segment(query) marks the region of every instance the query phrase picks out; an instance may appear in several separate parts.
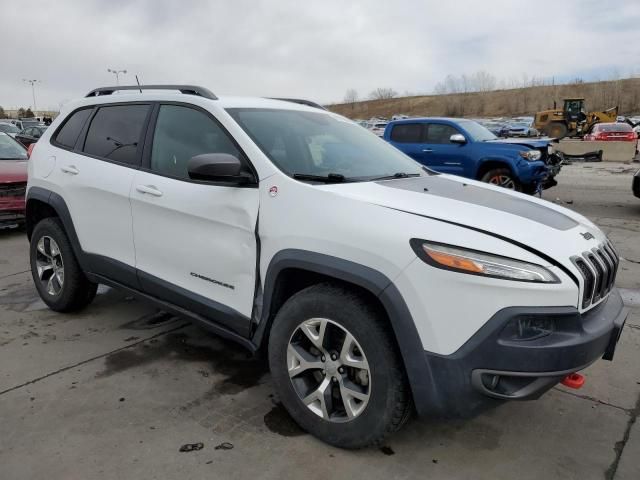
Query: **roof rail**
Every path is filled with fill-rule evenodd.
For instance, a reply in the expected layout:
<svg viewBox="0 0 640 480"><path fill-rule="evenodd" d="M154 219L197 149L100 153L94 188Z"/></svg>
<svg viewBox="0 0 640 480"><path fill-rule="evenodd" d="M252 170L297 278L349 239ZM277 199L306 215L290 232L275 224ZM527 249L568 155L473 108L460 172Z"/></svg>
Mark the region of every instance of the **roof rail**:
<svg viewBox="0 0 640 480"><path fill-rule="evenodd" d="M319 104L315 102L308 100L304 99L284 98L268 97L269 99L284 101L308 106L324 110L328 110L326 108Z"/></svg>
<svg viewBox="0 0 640 480"><path fill-rule="evenodd" d="M89 92L85 97L90 97L106 95L110 95L117 91L128 90L177 90L184 94L195 95L214 100L219 98L207 88L191 85L127 85L125 86L114 86L97 88Z"/></svg>

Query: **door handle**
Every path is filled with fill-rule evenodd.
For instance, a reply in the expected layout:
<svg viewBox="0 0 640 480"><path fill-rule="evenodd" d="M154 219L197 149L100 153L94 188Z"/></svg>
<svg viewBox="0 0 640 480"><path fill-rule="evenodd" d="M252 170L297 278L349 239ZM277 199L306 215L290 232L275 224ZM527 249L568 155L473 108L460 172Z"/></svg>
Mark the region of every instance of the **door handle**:
<svg viewBox="0 0 640 480"><path fill-rule="evenodd" d="M79 174L79 170L74 166L72 165L68 165L70 166L63 166L61 167L61 171L68 174L75 175Z"/></svg>
<svg viewBox="0 0 640 480"><path fill-rule="evenodd" d="M153 196L159 197L163 195L163 193L154 186L152 185L137 185L136 188L137 191L144 194L149 194Z"/></svg>
<svg viewBox="0 0 640 480"><path fill-rule="evenodd" d="M426 153L430 153L434 151L431 149L423 149L422 152Z"/></svg>

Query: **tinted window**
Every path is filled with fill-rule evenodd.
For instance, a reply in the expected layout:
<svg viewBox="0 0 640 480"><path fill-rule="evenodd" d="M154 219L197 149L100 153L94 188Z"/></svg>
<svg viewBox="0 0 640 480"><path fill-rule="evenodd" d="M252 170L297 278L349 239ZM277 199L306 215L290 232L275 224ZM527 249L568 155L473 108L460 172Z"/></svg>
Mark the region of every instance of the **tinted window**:
<svg viewBox="0 0 640 480"><path fill-rule="evenodd" d="M625 123L618 123L616 124L596 124L594 127L594 131L613 132L632 132L633 130L631 126Z"/></svg>
<svg viewBox="0 0 640 480"><path fill-rule="evenodd" d="M205 113L191 108L173 105L162 105L159 110L153 142L150 167L152 171L165 175L188 180L188 161L194 156L206 153L229 153L241 159L241 155L238 149L219 125Z"/></svg>
<svg viewBox="0 0 640 480"><path fill-rule="evenodd" d="M418 143L421 141L422 133L422 125L417 123L408 123L406 124L399 124L394 126L391 133L391 140L400 143Z"/></svg>
<svg viewBox="0 0 640 480"><path fill-rule="evenodd" d="M107 159L130 164L136 164L137 158L137 150L149 106L145 105L118 105L114 106L101 107L94 117L88 130L83 151L87 153Z"/></svg>
<svg viewBox="0 0 640 480"><path fill-rule="evenodd" d="M450 137L455 134L459 133L457 129L448 125L442 124L429 124L426 136L426 143L441 144L446 144L450 143Z"/></svg>
<svg viewBox="0 0 640 480"><path fill-rule="evenodd" d="M93 109L84 109L75 112L69 117L56 136L56 142L69 148L73 148L78 138L85 123L89 117Z"/></svg>

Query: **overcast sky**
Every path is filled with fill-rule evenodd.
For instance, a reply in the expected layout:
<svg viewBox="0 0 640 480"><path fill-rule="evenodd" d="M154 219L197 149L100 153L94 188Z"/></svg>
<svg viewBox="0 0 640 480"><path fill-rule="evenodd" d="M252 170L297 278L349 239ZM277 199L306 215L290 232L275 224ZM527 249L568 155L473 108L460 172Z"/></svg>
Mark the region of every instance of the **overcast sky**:
<svg viewBox="0 0 640 480"><path fill-rule="evenodd" d="M120 83L135 83L135 73L143 83L188 83L204 85L217 94L304 97L322 102L341 101L347 88L355 88L363 98L377 87L393 87L397 92L428 93L449 73L457 75L485 70L502 79L521 78L523 73L540 77L606 79L614 75L640 74L640 1L576 0L480 1L472 0L438 1L416 0L353 1L337 0L304 1L294 0L173 1L145 0L67 0L28 1L0 0L1 37L0 50L0 106L32 106L31 88L22 78L40 79L36 89L36 106L54 108L97 87L116 83L107 68L127 69Z"/></svg>

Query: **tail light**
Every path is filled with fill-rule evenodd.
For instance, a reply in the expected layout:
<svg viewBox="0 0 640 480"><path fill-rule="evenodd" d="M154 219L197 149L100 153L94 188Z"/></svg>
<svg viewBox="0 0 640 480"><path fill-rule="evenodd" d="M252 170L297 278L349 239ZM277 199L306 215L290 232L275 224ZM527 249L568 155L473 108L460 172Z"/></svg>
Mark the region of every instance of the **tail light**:
<svg viewBox="0 0 640 480"><path fill-rule="evenodd" d="M35 143L33 143L29 145L27 151L27 157L30 158L32 154L32 152L35 146Z"/></svg>

